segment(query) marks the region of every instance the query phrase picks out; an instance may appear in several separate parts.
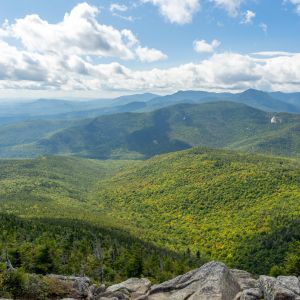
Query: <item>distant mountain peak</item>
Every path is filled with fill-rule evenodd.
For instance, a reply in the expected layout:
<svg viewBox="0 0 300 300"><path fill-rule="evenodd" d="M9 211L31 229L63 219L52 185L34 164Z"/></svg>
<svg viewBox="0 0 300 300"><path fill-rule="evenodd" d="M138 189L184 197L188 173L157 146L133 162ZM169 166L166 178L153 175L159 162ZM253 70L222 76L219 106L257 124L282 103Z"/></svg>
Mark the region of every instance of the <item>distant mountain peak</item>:
<svg viewBox="0 0 300 300"><path fill-rule="evenodd" d="M248 89L241 93L242 94L254 94L258 95L256 94L264 95L268 95L266 92L259 90L251 88L249 89Z"/></svg>

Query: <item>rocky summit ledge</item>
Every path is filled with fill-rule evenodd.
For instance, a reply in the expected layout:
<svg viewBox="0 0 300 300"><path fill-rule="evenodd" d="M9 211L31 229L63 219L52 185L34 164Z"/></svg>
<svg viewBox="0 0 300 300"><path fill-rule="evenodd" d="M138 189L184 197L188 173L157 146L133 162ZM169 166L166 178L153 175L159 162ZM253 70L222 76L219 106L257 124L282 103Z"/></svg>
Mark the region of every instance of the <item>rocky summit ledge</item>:
<svg viewBox="0 0 300 300"><path fill-rule="evenodd" d="M90 280L85 277L68 277L52 275L59 280L71 282L78 295L77 299L100 300L163 300L167 299L176 300L259 300L263 299L268 300L300 300L300 283L299 278L292 276L280 276L276 278L267 276L260 276L257 280L248 272L240 270L230 269L222 263L218 262L210 262L197 269L191 271L166 282L160 284L154 285L147 279L132 278L122 283L107 287L103 286L99 287L90 284Z"/></svg>

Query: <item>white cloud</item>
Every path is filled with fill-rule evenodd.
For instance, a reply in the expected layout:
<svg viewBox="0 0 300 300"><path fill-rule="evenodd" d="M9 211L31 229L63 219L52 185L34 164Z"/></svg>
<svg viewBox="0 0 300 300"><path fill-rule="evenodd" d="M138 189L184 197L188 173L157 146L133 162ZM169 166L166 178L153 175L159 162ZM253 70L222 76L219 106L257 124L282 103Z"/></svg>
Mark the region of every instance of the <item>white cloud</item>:
<svg viewBox="0 0 300 300"><path fill-rule="evenodd" d="M212 2L218 7L225 9L231 16L236 16L238 13L238 9L239 11L240 6L244 0L209 0Z"/></svg>
<svg viewBox="0 0 300 300"><path fill-rule="evenodd" d="M134 17L130 16L127 16L119 13L124 13L128 11L129 8L126 5L117 3L112 3L110 6L110 10L113 16L120 18L124 20L132 22L134 21Z"/></svg>
<svg viewBox="0 0 300 300"><path fill-rule="evenodd" d="M259 26L264 33L267 33L268 31L268 25L264 23L260 23Z"/></svg>
<svg viewBox="0 0 300 300"><path fill-rule="evenodd" d="M204 40L198 40L194 41L193 46L194 46L194 50L199 53L212 53L220 46L221 42L215 39L210 43L209 43Z"/></svg>
<svg viewBox="0 0 300 300"><path fill-rule="evenodd" d="M200 9L200 4L199 0L141 0L145 3L151 3L154 5L159 7L159 11L166 19L172 23L183 24L190 23L192 20L193 15Z"/></svg>
<svg viewBox="0 0 300 300"><path fill-rule="evenodd" d="M133 59L134 55L132 51L128 46L124 40L124 36L122 32L110 26L99 24L95 18L98 13L98 9L85 3L81 3L72 9L70 13L65 14L63 21L55 24L51 24L46 21L41 19L38 15L29 15L22 19L19 19L7 29L13 37L19 39L27 50L41 53L50 52L54 52L67 54L90 55L94 55L106 57L119 57L123 59Z"/></svg>
<svg viewBox="0 0 300 300"><path fill-rule="evenodd" d="M293 56L297 54L297 53L288 52L280 51L264 51L260 52L256 52L251 54L253 55L265 57L270 57L287 56Z"/></svg>
<svg viewBox="0 0 300 300"><path fill-rule="evenodd" d="M86 3L81 3L74 7L70 13L66 13L63 20L58 23L52 24L42 19L37 15L29 15L21 19L17 19L15 23L11 24L5 23L2 27L0 33L0 38L15 38L21 42L26 51L43 54L70 55L106 57L113 57L125 60L136 58L136 49L139 45L139 41L131 31L127 29L121 30L99 23L96 18L99 13L99 9Z"/></svg>
<svg viewBox="0 0 300 300"><path fill-rule="evenodd" d="M94 92L96 96L100 93L119 91L136 91L171 92L181 89L223 90L230 91L252 88L271 90L298 91L300 83L300 53L273 52L269 51L246 55L235 53L216 53L204 60L194 63L193 62L167 68L139 69L129 68L118 62L106 63L97 63L93 56L105 56L125 59L134 58L147 62L151 62L167 58L162 52L142 45L132 31L126 29L120 30L101 24L96 19L98 9L84 3L77 6L58 23L50 24L36 15L27 16L17 20L12 24L5 22L0 31L0 85L1 93L8 90L23 91L48 91L59 92L66 91L73 94L77 91ZM194 46L196 51L213 53L220 43L216 40L210 43L203 41L195 41Z"/></svg>
<svg viewBox="0 0 300 300"><path fill-rule="evenodd" d="M166 55L160 51L155 49L150 49L146 47L143 47L139 46L136 50L137 55L141 62L153 62L161 60L167 59L167 55Z"/></svg>
<svg viewBox="0 0 300 300"><path fill-rule="evenodd" d="M129 9L128 8L126 5L117 3L112 3L110 6L110 11L114 13L114 12L118 11L116 12L125 12Z"/></svg>
<svg viewBox="0 0 300 300"><path fill-rule="evenodd" d="M300 0L288 0L288 1L296 6L296 10L299 15L300 15Z"/></svg>
<svg viewBox="0 0 300 300"><path fill-rule="evenodd" d="M291 54L281 53L257 53L253 55L243 55L235 53L222 53L216 54L198 63L189 63L169 68L155 68L148 70L137 70L126 67L119 63L96 64L77 55L61 56L52 53L43 55L19 50L1 41L0 46L0 90L27 90L68 91L73 94L77 91L95 91L95 95L106 91L136 91L171 92L181 89L188 89L225 91L243 90L251 87L259 89L290 91L297 91L300 83L300 53Z"/></svg>
<svg viewBox="0 0 300 300"><path fill-rule="evenodd" d="M244 24L251 24L256 15L253 11L249 10L247 10L243 15L243 19L241 23Z"/></svg>

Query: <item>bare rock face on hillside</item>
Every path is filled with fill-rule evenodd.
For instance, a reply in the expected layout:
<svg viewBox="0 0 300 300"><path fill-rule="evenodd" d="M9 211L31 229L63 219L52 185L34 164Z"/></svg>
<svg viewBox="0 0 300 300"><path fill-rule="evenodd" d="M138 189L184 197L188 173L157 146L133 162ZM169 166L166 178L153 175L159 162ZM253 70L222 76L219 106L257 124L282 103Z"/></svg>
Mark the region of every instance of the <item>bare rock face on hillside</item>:
<svg viewBox="0 0 300 300"><path fill-rule="evenodd" d="M300 283L299 278L292 276L280 276L276 278L265 276L261 276L256 280L250 273L240 270L230 269L222 263L216 262L210 262L197 269L163 283L156 285L152 285L148 279L131 278L121 283L105 288L104 286L98 287L90 284L89 278L62 277L61 280L69 280L73 282L73 286L78 292L80 299L95 300L164 300L168 299L173 300L268 300L300 300Z"/></svg>

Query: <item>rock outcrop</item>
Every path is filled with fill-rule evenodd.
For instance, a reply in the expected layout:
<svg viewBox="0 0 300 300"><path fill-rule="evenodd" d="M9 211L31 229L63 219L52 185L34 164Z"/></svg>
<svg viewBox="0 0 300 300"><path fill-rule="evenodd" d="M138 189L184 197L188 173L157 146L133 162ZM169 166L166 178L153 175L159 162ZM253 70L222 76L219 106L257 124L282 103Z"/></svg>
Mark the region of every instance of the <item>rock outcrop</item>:
<svg viewBox="0 0 300 300"><path fill-rule="evenodd" d="M78 299L99 300L163 300L167 299L174 300L275 300L300 300L300 283L299 278L292 276L280 276L276 278L267 276L261 276L257 279L253 277L250 273L240 270L230 269L222 263L216 262L210 262L197 269L160 284L154 285L147 279L141 279L133 278L129 279L124 282L105 288L104 286L98 287L94 285L90 285L90 280L86 278L56 276L56 279L72 282L74 288L80 296Z"/></svg>

